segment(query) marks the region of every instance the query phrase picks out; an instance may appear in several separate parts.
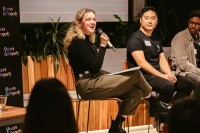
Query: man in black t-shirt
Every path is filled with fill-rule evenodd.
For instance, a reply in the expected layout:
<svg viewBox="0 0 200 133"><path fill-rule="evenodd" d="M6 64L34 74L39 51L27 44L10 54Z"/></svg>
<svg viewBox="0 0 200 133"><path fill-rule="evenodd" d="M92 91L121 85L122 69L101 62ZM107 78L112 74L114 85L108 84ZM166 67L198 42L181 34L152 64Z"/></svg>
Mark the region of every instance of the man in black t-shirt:
<svg viewBox="0 0 200 133"><path fill-rule="evenodd" d="M143 52L145 56L145 60L153 67L157 70L159 70L161 69L159 63L159 54L163 52L163 48L160 42L161 42L157 35L153 33L152 34L151 36L144 35L146 34L141 31L142 30L137 30L136 32L132 34L128 43L127 48L127 56L129 67L134 67L138 66L137 63L133 57L131 52L128 51L143 51ZM145 73L146 73L143 69L142 71Z"/></svg>
<svg viewBox="0 0 200 133"><path fill-rule="evenodd" d="M146 80L152 87L152 91L155 91L160 94L157 98L158 101L166 103L170 103L175 101L175 100L183 98L189 96L192 90L193 86L192 82L191 80L179 75L173 75L164 54L163 49L161 42L161 39L154 33L154 29L156 28L158 21L158 17L156 9L153 7L146 7L141 11L140 22L141 24L140 29L133 33L127 43L127 58L128 66L129 68L139 66L141 67L141 70ZM156 117L154 124L156 126L158 133L159 126L156 125L159 123L165 122L166 114L160 114L153 117ZM150 116L154 116L152 114L151 107L150 108ZM157 121L159 116L160 122ZM175 90L177 93L174 94ZM161 119L162 116L162 121Z"/></svg>
<svg viewBox="0 0 200 133"><path fill-rule="evenodd" d="M160 94L157 98L157 100L167 103L170 103L176 100L190 95L192 88L193 84L192 84L191 80L188 79L182 76L176 75L172 75L172 73L164 54L163 49L161 42L161 39L154 33L154 29L156 28L158 22L158 18L156 9L152 7L146 7L141 11L140 22L141 24L140 29L133 33L127 43L127 59L129 68L139 66L141 66L141 72L142 70L144 76L148 83L152 86L152 90ZM177 92L173 98L173 95L176 90Z"/></svg>

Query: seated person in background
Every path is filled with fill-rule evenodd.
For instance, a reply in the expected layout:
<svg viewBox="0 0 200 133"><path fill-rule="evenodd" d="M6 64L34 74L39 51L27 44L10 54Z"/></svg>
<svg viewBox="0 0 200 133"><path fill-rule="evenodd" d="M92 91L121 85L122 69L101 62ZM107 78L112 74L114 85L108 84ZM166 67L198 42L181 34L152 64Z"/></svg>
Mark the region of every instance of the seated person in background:
<svg viewBox="0 0 200 133"><path fill-rule="evenodd" d="M199 132L200 120L200 105L199 101L195 100L191 98L185 98L183 99L177 100L173 105L171 109L169 110L167 118L167 127L168 133L194 133Z"/></svg>
<svg viewBox="0 0 200 133"><path fill-rule="evenodd" d="M37 82L36 83L32 90L27 108L24 124L24 128L23 133L78 133L77 123L76 123L75 119L72 105L71 100L67 91L63 84L58 80L55 78L50 78L48 79L42 79Z"/></svg>
<svg viewBox="0 0 200 133"><path fill-rule="evenodd" d="M152 90L160 94L157 98L157 100L167 103L171 103L172 99L173 98L173 102L174 101L181 98L188 96L189 96L192 90L192 81L182 76L176 75L172 75L172 74L167 61L164 54L162 45L161 40L158 35L154 32L155 27L156 28L158 21L158 14L155 8L153 7L146 7L142 9L140 16L140 21L141 25L139 29L131 35L127 43L127 58L128 66L129 68L139 66L141 67L143 75L152 88ZM173 95L176 90L177 92L174 97L174 99Z"/></svg>
<svg viewBox="0 0 200 133"><path fill-rule="evenodd" d="M200 100L200 53L200 10L194 10L189 13L188 25L186 29L176 34L171 43L171 53L172 63L177 65L177 68L176 73L180 75L184 76L192 80L194 85L195 85L193 89L193 94L194 98Z"/></svg>
<svg viewBox="0 0 200 133"><path fill-rule="evenodd" d="M106 48L109 40L108 36L104 33L100 35L100 46L98 51L94 44L95 40L96 18L96 14L94 10L85 8L80 10L76 13L75 20L71 25L67 31L66 36L64 41L66 50L68 51L69 62L73 70L74 74L76 78L77 88L78 92L83 99L97 99L118 98L122 100L119 106L118 114L115 120L112 120L111 126L108 133L127 133L122 127L122 123L128 115L134 115L135 112L143 96L148 101L156 111L160 111L161 107L158 102L155 101L151 95L151 88L144 78L141 72L138 70L124 73L115 75L106 75L109 73L101 69L106 51Z"/></svg>

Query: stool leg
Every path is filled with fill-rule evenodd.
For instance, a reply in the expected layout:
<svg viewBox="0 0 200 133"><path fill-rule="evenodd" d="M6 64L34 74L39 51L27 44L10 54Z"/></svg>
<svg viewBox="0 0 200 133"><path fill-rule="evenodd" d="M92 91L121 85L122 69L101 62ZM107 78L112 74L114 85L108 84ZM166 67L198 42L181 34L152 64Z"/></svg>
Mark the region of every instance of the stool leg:
<svg viewBox="0 0 200 133"><path fill-rule="evenodd" d="M128 132L129 133L129 123L128 118L127 116L127 120Z"/></svg>
<svg viewBox="0 0 200 133"><path fill-rule="evenodd" d="M148 107L148 112L149 116L148 125L148 133L149 133L150 127L150 116L151 118L150 113L149 103L147 101Z"/></svg>
<svg viewBox="0 0 200 133"><path fill-rule="evenodd" d="M127 120L127 127L128 133L129 133L129 125L128 118L127 116L126 120L125 122L124 120L124 131L126 127L126 122ZM112 119L112 118L111 117L111 119Z"/></svg>
<svg viewBox="0 0 200 133"><path fill-rule="evenodd" d="M150 117L149 115L148 126L148 133L149 133L150 127Z"/></svg>

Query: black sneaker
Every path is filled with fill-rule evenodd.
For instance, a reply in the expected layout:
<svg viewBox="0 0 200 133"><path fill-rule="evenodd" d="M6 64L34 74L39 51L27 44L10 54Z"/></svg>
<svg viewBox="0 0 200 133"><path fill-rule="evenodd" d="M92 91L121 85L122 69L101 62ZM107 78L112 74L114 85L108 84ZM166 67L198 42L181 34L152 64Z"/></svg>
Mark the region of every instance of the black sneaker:
<svg viewBox="0 0 200 133"><path fill-rule="evenodd" d="M126 133L126 132L123 128L116 124L117 123L113 120L112 120L110 128L108 133Z"/></svg>
<svg viewBox="0 0 200 133"><path fill-rule="evenodd" d="M172 104L165 103L161 101L160 100L160 105L164 108L169 110L170 108L171 110Z"/></svg>

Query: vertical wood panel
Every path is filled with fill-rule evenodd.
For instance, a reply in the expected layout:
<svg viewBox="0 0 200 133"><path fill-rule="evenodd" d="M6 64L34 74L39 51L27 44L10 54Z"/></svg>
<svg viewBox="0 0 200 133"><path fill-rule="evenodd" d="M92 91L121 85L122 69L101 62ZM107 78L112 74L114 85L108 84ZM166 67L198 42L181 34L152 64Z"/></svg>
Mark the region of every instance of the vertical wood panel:
<svg viewBox="0 0 200 133"><path fill-rule="evenodd" d="M108 114L107 116L108 108L108 104L109 100L105 100L100 103L102 103L101 106L102 109L100 110L102 110L100 115L101 117L100 116L101 124L101 129L107 129L107 124Z"/></svg>
<svg viewBox="0 0 200 133"><path fill-rule="evenodd" d="M45 68L47 70L47 75L49 75L47 77L55 77L55 75L54 75L54 63L53 60L51 56L49 56L47 57L47 62L46 62L47 63L45 67L47 67ZM45 62L45 61L44 61ZM47 68L47 69L46 68Z"/></svg>
<svg viewBox="0 0 200 133"><path fill-rule="evenodd" d="M95 104L96 105L100 103L97 101L93 101L91 100L90 104L90 108L89 121L89 130L95 130L96 128L94 123L96 122L94 121L98 121L100 118L96 116L95 108Z"/></svg>
<svg viewBox="0 0 200 133"><path fill-rule="evenodd" d="M46 60L42 59L42 62L40 63L41 65L41 78L47 78L48 76L48 66L47 62L48 62L48 57L46 62Z"/></svg>
<svg viewBox="0 0 200 133"><path fill-rule="evenodd" d="M81 109L82 111L81 118L82 116L82 123L81 121L82 124L82 128L84 132L87 128L87 124L88 116L87 115L89 102L87 101L86 101L82 103L84 104L81 105L83 105ZM91 119L92 119L92 118L91 117Z"/></svg>
<svg viewBox="0 0 200 133"><path fill-rule="evenodd" d="M99 121L98 118L101 120L100 116L101 112L101 108L97 102L95 105L96 106L92 108L95 108L95 113L94 117L95 121L94 122L96 129L101 129L101 122L103 121ZM96 119L97 119L97 120L96 121Z"/></svg>
<svg viewBox="0 0 200 133"><path fill-rule="evenodd" d="M75 88L74 87L75 77L72 76L72 71L70 65L67 65L67 69L66 67L67 73L67 84L68 90L74 90Z"/></svg>
<svg viewBox="0 0 200 133"><path fill-rule="evenodd" d="M138 116L139 114L138 121L138 125L142 125L144 122L144 100L142 100L139 105L138 110Z"/></svg>
<svg viewBox="0 0 200 133"><path fill-rule="evenodd" d="M60 78L60 80L64 85L68 90L67 79L68 81L67 75L68 71L67 73L67 64L65 62L63 57L61 57L60 65L59 70L60 74L58 78L59 80ZM70 81L71 83L73 82L71 81Z"/></svg>
<svg viewBox="0 0 200 133"><path fill-rule="evenodd" d="M36 82L41 79L41 73L42 75L41 68L41 64L38 62L34 62L34 70L35 78L35 82Z"/></svg>
<svg viewBox="0 0 200 133"><path fill-rule="evenodd" d="M30 56L28 58L27 68L28 66L28 77L29 87L29 91L30 93L35 83L35 79L34 70L34 64Z"/></svg>
<svg viewBox="0 0 200 133"><path fill-rule="evenodd" d="M23 93L25 94L29 93L29 83L28 78L29 80L28 75L28 67L23 64L23 61L22 64L22 73L23 87Z"/></svg>
<svg viewBox="0 0 200 133"><path fill-rule="evenodd" d="M62 67L61 63L62 65L62 60L60 59L58 71L57 69L57 72L54 70L54 73L55 77L61 81L61 65ZM55 69L55 63L53 63L54 65L54 69Z"/></svg>

